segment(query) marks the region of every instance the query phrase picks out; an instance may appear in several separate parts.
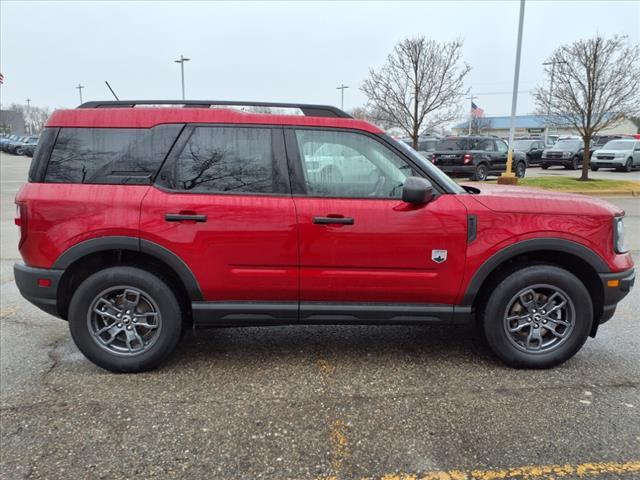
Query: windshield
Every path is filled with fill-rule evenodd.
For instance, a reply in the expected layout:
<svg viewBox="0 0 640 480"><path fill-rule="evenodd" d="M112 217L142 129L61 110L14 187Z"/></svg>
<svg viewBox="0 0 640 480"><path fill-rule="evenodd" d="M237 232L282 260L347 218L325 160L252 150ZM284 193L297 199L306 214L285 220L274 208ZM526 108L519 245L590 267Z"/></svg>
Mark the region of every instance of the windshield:
<svg viewBox="0 0 640 480"><path fill-rule="evenodd" d="M435 150L438 151L448 151L467 150L469 143L467 138L451 138L449 139L445 139L438 141Z"/></svg>
<svg viewBox="0 0 640 480"><path fill-rule="evenodd" d="M582 141L580 140L576 140L571 139L567 140L560 140L554 144L553 148L555 149L570 150L575 150L581 147L582 145Z"/></svg>
<svg viewBox="0 0 640 480"><path fill-rule="evenodd" d="M445 185L454 193L465 193L466 191L451 179L443 172L419 154L410 146L403 142L392 139L388 137L401 150L410 157L413 161L421 166L428 174L436 179L438 183Z"/></svg>
<svg viewBox="0 0 640 480"><path fill-rule="evenodd" d="M532 145L533 141L529 140L520 140L514 142L514 148L515 150L519 150L528 151Z"/></svg>
<svg viewBox="0 0 640 480"><path fill-rule="evenodd" d="M614 140L615 141L610 141L604 145L603 149L608 150L632 150L635 142L634 141Z"/></svg>

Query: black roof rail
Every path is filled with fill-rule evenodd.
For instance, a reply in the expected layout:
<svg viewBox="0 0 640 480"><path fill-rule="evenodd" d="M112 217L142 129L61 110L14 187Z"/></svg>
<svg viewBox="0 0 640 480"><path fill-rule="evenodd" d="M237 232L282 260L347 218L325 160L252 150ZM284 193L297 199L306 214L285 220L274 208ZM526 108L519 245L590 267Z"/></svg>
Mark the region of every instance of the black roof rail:
<svg viewBox="0 0 640 480"><path fill-rule="evenodd" d="M256 102L252 101L247 102L239 101L214 101L208 100L204 101L196 100L125 100L121 101L92 101L81 104L78 108L132 108L139 105L178 105L187 108L209 108L212 106L237 106L260 107L295 108L300 109L305 116L326 117L352 118L349 114L336 107L325 105L317 105L290 103Z"/></svg>

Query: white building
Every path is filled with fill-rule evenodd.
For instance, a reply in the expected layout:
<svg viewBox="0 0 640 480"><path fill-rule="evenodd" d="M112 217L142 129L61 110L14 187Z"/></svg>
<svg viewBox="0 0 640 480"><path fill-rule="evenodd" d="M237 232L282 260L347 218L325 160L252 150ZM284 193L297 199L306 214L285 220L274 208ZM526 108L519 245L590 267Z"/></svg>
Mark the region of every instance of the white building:
<svg viewBox="0 0 640 480"><path fill-rule="evenodd" d="M529 136L543 136L546 128L545 120L546 116L540 115L524 115L520 116L516 116L515 131L516 137ZM509 137L510 120L510 116L501 116L499 117L482 117L475 121L480 128L482 135L493 135L504 138ZM626 119L615 125L600 131L598 135L630 134L634 134L638 133L638 127L630 119ZM578 133L572 126L568 125L565 127L549 127L549 134L553 135L566 136L578 135ZM469 128L469 122L465 121L454 126L453 130L456 135L467 135Z"/></svg>

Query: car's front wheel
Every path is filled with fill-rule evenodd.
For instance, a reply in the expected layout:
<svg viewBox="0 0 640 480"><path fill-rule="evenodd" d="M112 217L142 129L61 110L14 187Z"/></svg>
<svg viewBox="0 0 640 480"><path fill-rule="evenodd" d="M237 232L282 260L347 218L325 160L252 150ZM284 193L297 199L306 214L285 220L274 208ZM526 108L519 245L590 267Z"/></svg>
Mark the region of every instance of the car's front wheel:
<svg viewBox="0 0 640 480"><path fill-rule="evenodd" d="M494 353L510 366L521 368L548 368L559 364L571 358L582 346L588 337L593 319L592 304L590 295L583 283L571 273L563 269L549 265L535 265L520 269L508 275L492 292L486 303L483 316L485 336Z"/></svg>
<svg viewBox="0 0 640 480"><path fill-rule="evenodd" d="M69 307L69 327L75 343L85 356L98 366L114 372L138 372L154 368L170 355L179 341L182 328L182 314L179 302L172 290L161 278L145 270L128 266L119 266L104 269L90 276L82 282L72 297Z"/></svg>
<svg viewBox="0 0 640 480"><path fill-rule="evenodd" d="M543 170L545 170L549 168L549 165L545 163L541 163L540 165Z"/></svg>
<svg viewBox="0 0 640 480"><path fill-rule="evenodd" d="M599 170L599 167L595 166L591 166L590 169L595 172Z"/></svg>
<svg viewBox="0 0 640 480"><path fill-rule="evenodd" d="M525 162L518 162L516 166L515 172L517 177L520 178L524 178L526 173L526 167Z"/></svg>
<svg viewBox="0 0 640 480"><path fill-rule="evenodd" d="M633 160L632 158L628 158L625 164L624 169L625 172L631 172L633 168Z"/></svg>

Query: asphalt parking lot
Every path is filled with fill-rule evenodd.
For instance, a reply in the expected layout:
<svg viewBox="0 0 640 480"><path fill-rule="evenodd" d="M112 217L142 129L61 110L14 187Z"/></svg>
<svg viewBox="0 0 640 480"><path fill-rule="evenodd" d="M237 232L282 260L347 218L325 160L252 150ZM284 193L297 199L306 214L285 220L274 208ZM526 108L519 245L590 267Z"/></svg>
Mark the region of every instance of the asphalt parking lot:
<svg viewBox="0 0 640 480"><path fill-rule="evenodd" d="M17 227L13 226L13 196L26 176L28 158L0 155L1 195L0 434L0 479L125 479L129 478L240 479L363 479L406 480L437 479L640 478L640 288L636 288L619 306L617 314L573 359L558 368L544 371L512 370L495 360L475 328L337 326L313 327L241 328L203 331L186 337L170 361L157 371L136 375L113 375L84 360L72 342L65 323L40 311L19 297L10 268L17 255ZM640 262L640 201L636 198L613 198L629 215L629 236L636 263Z"/></svg>

